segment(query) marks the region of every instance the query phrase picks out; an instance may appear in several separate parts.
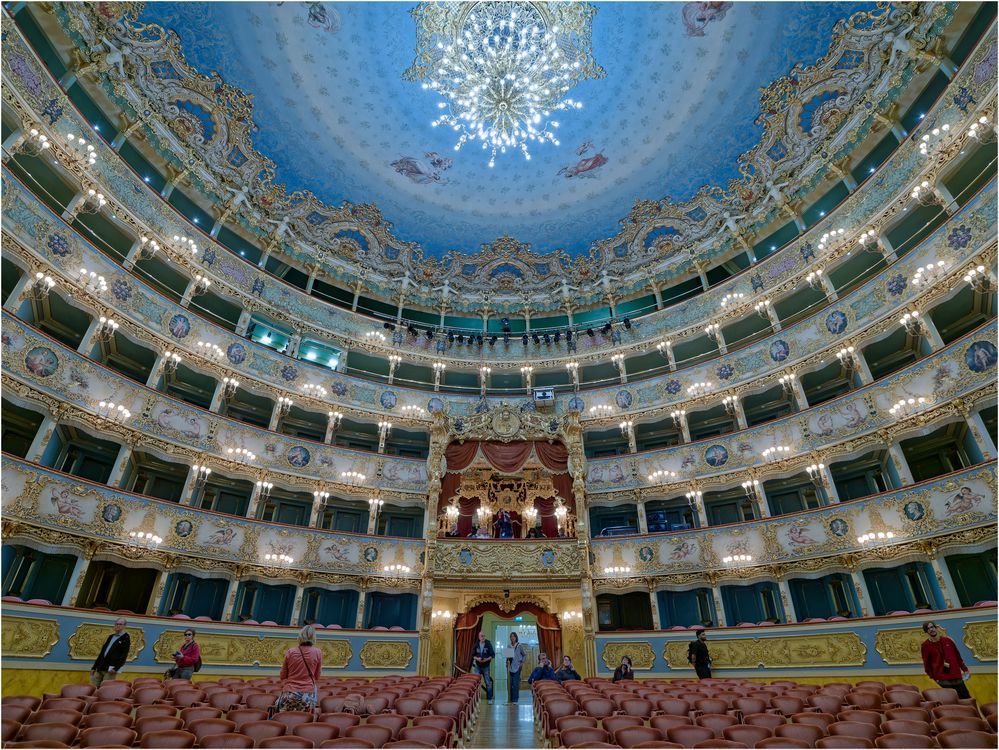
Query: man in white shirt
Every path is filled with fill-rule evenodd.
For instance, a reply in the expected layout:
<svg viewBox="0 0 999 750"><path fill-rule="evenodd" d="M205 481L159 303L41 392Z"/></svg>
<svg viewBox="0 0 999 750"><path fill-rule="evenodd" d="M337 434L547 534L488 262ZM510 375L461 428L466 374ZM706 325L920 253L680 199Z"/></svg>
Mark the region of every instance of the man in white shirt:
<svg viewBox="0 0 999 750"><path fill-rule="evenodd" d="M126 630L127 622L124 618L120 618L115 621L113 633L108 636L92 666L90 673L91 682L98 688L107 679L114 680L124 665L130 650L130 636Z"/></svg>

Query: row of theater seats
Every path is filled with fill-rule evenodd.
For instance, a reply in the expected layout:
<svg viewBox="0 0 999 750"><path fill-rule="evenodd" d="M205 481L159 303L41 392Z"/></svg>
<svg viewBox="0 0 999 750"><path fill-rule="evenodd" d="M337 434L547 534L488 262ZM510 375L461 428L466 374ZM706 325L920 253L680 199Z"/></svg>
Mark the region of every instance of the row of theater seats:
<svg viewBox="0 0 999 750"><path fill-rule="evenodd" d="M804 685L784 680L762 683L733 679L625 681L617 683L589 677L586 681L541 681L534 685L536 728L545 746L575 748L929 748L997 748L997 703L987 704L979 708L974 699L962 700L951 688L918 689L915 685L874 681Z"/></svg>
<svg viewBox="0 0 999 750"><path fill-rule="evenodd" d="M53 606L49 600L36 598L25 600L18 596L8 595L0 598L2 602L22 603L47 606ZM217 622L213 618L203 615L192 617L185 614L170 615L168 619L176 619L209 622ZM98 607L90 609L92 611L131 616L137 613L127 609L111 610L107 608ZM236 623L242 625L257 625L286 627L274 621L267 620L260 622L252 619L248 619ZM374 626L367 629L375 631L406 631L405 627L394 625L389 627L383 626ZM337 623L326 625L314 622L313 627L317 629L343 629L344 626Z"/></svg>
<svg viewBox="0 0 999 750"><path fill-rule="evenodd" d="M480 676L466 675L458 678L386 677L370 681L358 678L322 678L318 684L320 712L286 711L267 716L280 692L280 682L272 678L248 680L229 678L192 684L189 680L161 680L154 678L106 682L99 688L74 682L63 686L59 693L37 696L5 696L2 700L2 747L283 748L430 748L453 748L467 741L476 724Z"/></svg>

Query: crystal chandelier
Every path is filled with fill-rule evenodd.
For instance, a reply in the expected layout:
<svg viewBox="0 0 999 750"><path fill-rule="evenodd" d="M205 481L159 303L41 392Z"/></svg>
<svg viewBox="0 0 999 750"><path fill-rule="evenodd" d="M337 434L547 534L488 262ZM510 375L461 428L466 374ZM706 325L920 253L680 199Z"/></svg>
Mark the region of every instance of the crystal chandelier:
<svg viewBox="0 0 999 750"><path fill-rule="evenodd" d="M451 22L437 34L435 49L427 50L434 60L421 68L424 89L436 91L443 100L437 105L443 112L432 124L449 126L459 135L455 150L476 139L490 152L489 166L494 167L496 154L519 149L527 161L531 158L528 146L531 142L559 145L555 112L582 108L582 104L568 95L581 80L603 76L603 71L593 63L588 40L594 10L586 3L536 3L516 1L510 2L481 2L440 10Z"/></svg>

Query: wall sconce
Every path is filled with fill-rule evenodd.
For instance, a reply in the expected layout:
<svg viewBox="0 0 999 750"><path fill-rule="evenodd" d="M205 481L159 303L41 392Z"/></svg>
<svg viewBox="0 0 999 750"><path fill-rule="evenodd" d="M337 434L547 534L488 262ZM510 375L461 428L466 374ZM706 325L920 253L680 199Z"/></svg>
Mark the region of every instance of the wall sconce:
<svg viewBox="0 0 999 750"><path fill-rule="evenodd" d="M375 342L384 344L386 340L386 336L379 331L370 331L365 334L365 339L369 342Z"/></svg>
<svg viewBox="0 0 999 750"><path fill-rule="evenodd" d="M531 392L533 377L533 366L523 366L519 369L524 380L526 388L529 394Z"/></svg>
<svg viewBox="0 0 999 750"><path fill-rule="evenodd" d="M438 361L433 363L434 379L433 386L435 391L439 390L440 382L443 373L446 369L446 364Z"/></svg>
<svg viewBox="0 0 999 750"><path fill-rule="evenodd" d="M631 573L632 569L628 566L610 566L603 569L604 574L610 576L623 576Z"/></svg>
<svg viewBox="0 0 999 750"><path fill-rule="evenodd" d="M99 325L96 332L96 336L99 340L106 341L110 341L114 336L120 326L117 322L112 319L101 316L99 319Z"/></svg>
<svg viewBox="0 0 999 750"><path fill-rule="evenodd" d="M755 310L758 315L765 320L769 320L772 307L770 300L765 298L755 305Z"/></svg>
<svg viewBox="0 0 999 750"><path fill-rule="evenodd" d="M449 523L449 525L457 522L460 514L460 508L452 501L445 509L445 513Z"/></svg>
<svg viewBox="0 0 999 750"><path fill-rule="evenodd" d="M898 418L902 418L916 413L926 407L927 403L927 399L923 397L915 398L914 397L900 399L888 410L891 416Z"/></svg>
<svg viewBox="0 0 999 750"><path fill-rule="evenodd" d="M231 399L239 387L240 382L234 378L233 378L227 376L222 379L222 386L221 397L226 400Z"/></svg>
<svg viewBox="0 0 999 750"><path fill-rule="evenodd" d="M778 381L786 394L793 395L794 391L794 385L796 377L794 373L788 373L779 377Z"/></svg>
<svg viewBox="0 0 999 750"><path fill-rule="evenodd" d="M622 435L627 437L631 437L633 433L633 429L634 425L633 421L629 420L624 420L619 425Z"/></svg>
<svg viewBox="0 0 999 750"><path fill-rule="evenodd" d="M982 116L974 123L969 128L966 135L980 143L986 143L991 142L995 133L995 129L993 123L988 117Z"/></svg>
<svg viewBox="0 0 999 750"><path fill-rule="evenodd" d="M32 156L38 156L44 151L50 149L51 143L48 137L36 128L31 128L26 139L21 145L20 150Z"/></svg>
<svg viewBox="0 0 999 750"><path fill-rule="evenodd" d="M55 282L51 276L46 275L41 272L36 272L34 280L27 289L27 296L32 299L41 301L47 298L50 291L55 287Z"/></svg>
<svg viewBox="0 0 999 750"><path fill-rule="evenodd" d="M727 293L722 299L719 306L724 310L729 307L741 302L745 297L745 293Z"/></svg>
<svg viewBox="0 0 999 750"><path fill-rule="evenodd" d="M177 353L168 350L163 352L163 358L161 362L161 367L164 373L167 374L174 372L182 359Z"/></svg>
<svg viewBox="0 0 999 750"><path fill-rule="evenodd" d="M452 613L448 610L435 610L432 614L432 619L440 621L444 621L452 619Z"/></svg>
<svg viewBox="0 0 999 750"><path fill-rule="evenodd" d="M140 244L138 254L140 258L152 258L156 256L160 250L160 246L158 242L143 235L140 239Z"/></svg>
<svg viewBox="0 0 999 750"><path fill-rule="evenodd" d="M328 422L331 429L337 429L342 421L343 414L338 411L329 411L328 414Z"/></svg>
<svg viewBox="0 0 999 750"><path fill-rule="evenodd" d="M200 274L199 274L195 276L194 283L192 290L192 297L201 295L207 293L212 281Z"/></svg>
<svg viewBox="0 0 999 750"><path fill-rule="evenodd" d="M941 126L933 128L930 132L923 135L919 142L919 149L922 156L927 157L931 150L936 150L948 137L951 127L948 123Z"/></svg>
<svg viewBox="0 0 999 750"><path fill-rule="evenodd" d="M883 532L869 532L857 537L858 544L868 546L875 546L878 544L888 543L896 537L893 531Z"/></svg>
<svg viewBox="0 0 999 750"><path fill-rule="evenodd" d="M695 398L704 395L708 393L712 387L712 383L709 381L699 381L688 386L687 391L690 396Z"/></svg>
<svg viewBox="0 0 999 750"><path fill-rule="evenodd" d="M992 286L992 281L984 265L978 265L977 267L970 269L968 273L963 277L964 282L969 284L974 290L983 293L989 291Z"/></svg>
<svg viewBox="0 0 999 750"><path fill-rule="evenodd" d="M533 528L536 524L538 514L537 507L532 506L524 509L522 513L525 522L524 526Z"/></svg>
<svg viewBox="0 0 999 750"><path fill-rule="evenodd" d="M563 611L561 617L563 624L567 624L573 621L577 621L582 619L582 613L578 611L575 610L571 611Z"/></svg>
<svg viewBox="0 0 999 750"><path fill-rule="evenodd" d="M290 410L294 402L291 398L280 396L277 401L278 411L280 416L286 415Z"/></svg>
<svg viewBox="0 0 999 750"><path fill-rule="evenodd" d="M307 396L315 398L325 398L327 395L327 391L323 386L309 383L303 385L302 389L304 394Z"/></svg>
<svg viewBox="0 0 999 750"><path fill-rule="evenodd" d="M878 233L873 229L868 229L862 233L858 239L858 243L863 251L875 251L879 250L879 244Z"/></svg>
<svg viewBox="0 0 999 750"><path fill-rule="evenodd" d="M817 247L822 251L832 247L834 243L838 242L846 231L842 228L838 228L825 233L821 237Z"/></svg>
<svg viewBox="0 0 999 750"><path fill-rule="evenodd" d="M724 397L722 402L726 412L730 415L735 415L737 410L738 402L738 397L735 395L729 395Z"/></svg>
<svg viewBox="0 0 999 750"><path fill-rule="evenodd" d="M173 248L179 256L193 256L197 254L198 248L193 238L180 235L173 235L172 239L173 243Z"/></svg>
<svg viewBox="0 0 999 750"><path fill-rule="evenodd" d="M945 261L941 260L924 266L920 266L911 278L911 282L913 286L927 288L932 286L942 279L945 274L946 265Z"/></svg>
<svg viewBox="0 0 999 750"><path fill-rule="evenodd" d="M80 136L76 136L71 133L66 136L68 151L72 159L78 166L83 167L91 166L96 162L97 156L95 151L95 147Z"/></svg>
<svg viewBox="0 0 999 750"><path fill-rule="evenodd" d="M329 492L317 490L312 493L314 498L314 504L318 506L322 505L326 505L328 501L331 496Z"/></svg>
<svg viewBox="0 0 999 750"><path fill-rule="evenodd" d="M405 416L414 416L418 417L426 414L426 410L422 407L418 405L406 405L400 408L400 412Z"/></svg>
<svg viewBox="0 0 999 750"><path fill-rule="evenodd" d="M256 454L245 448L227 449L227 454L230 459L244 463L256 461Z"/></svg>
<svg viewBox="0 0 999 750"><path fill-rule="evenodd" d="M673 471L660 469L648 475L648 481L653 484L667 484L677 479L678 475L677 473Z"/></svg>
<svg viewBox="0 0 999 750"><path fill-rule="evenodd" d="M85 268L81 268L79 272L78 282L82 287L84 291L97 296L101 295L107 291L107 284L105 278L93 271L89 271ZM36 274L36 280L39 275Z"/></svg>
<svg viewBox="0 0 999 750"><path fill-rule="evenodd" d="M762 455L765 461L773 460L777 460L781 458L789 457L791 450L790 446L782 445L770 447L762 451Z"/></svg>
<svg viewBox="0 0 999 750"><path fill-rule="evenodd" d="M194 474L194 483L196 487L201 487L206 483L213 469L203 465L194 465L191 467Z"/></svg>
<svg viewBox="0 0 999 750"><path fill-rule="evenodd" d="M273 483L262 481L257 481L255 485L257 489L259 498L262 500L266 500L269 496L274 486Z"/></svg>
<svg viewBox="0 0 999 750"><path fill-rule="evenodd" d="M668 352L671 348L671 341L667 340L663 340L656 345L656 348L662 356L666 357Z"/></svg>
<svg viewBox="0 0 999 750"><path fill-rule="evenodd" d="M816 484L821 486L826 484L825 467L823 463L816 464L812 464L806 467L806 471L811 481Z"/></svg>
<svg viewBox="0 0 999 750"><path fill-rule="evenodd" d="M700 491L692 490L685 493L685 497L687 500L688 504L692 509L699 510L703 501L703 493Z"/></svg>
<svg viewBox="0 0 999 750"><path fill-rule="evenodd" d="M758 499L760 494L761 484L758 480L754 479L743 482L741 485L747 497L752 500Z"/></svg>
<svg viewBox="0 0 999 750"><path fill-rule="evenodd" d="M491 372L491 368L487 366L479 367L480 390L481 394L485 396L488 382L488 378Z"/></svg>
<svg viewBox="0 0 999 750"><path fill-rule="evenodd" d="M130 546L143 547L149 549L154 549L162 543L162 538L151 532L131 531L128 535L128 542Z"/></svg>
<svg viewBox="0 0 999 750"><path fill-rule="evenodd" d="M913 199L923 206L930 206L944 203L943 202L938 192L929 181L924 180L912 190L910 194Z"/></svg>
<svg viewBox="0 0 999 750"><path fill-rule="evenodd" d="M282 553L280 554L275 554L269 553L264 555L264 560L266 564L273 567L288 566L294 563L294 559L290 556Z"/></svg>
<svg viewBox="0 0 999 750"><path fill-rule="evenodd" d="M857 357L856 349L852 345L841 349L837 353L837 357L845 369L849 371L857 367L859 363Z"/></svg>
<svg viewBox="0 0 999 750"><path fill-rule="evenodd" d="M411 572L411 567L399 564L394 564L392 565L387 565L383 567L383 572L391 574L407 574Z"/></svg>
<svg viewBox="0 0 999 750"><path fill-rule="evenodd" d="M924 326L918 311L907 312L899 319L899 323L910 335L918 335L924 330Z"/></svg>
<svg viewBox="0 0 999 750"><path fill-rule="evenodd" d="M720 328L720 324L714 323L706 326L704 330L707 335L713 340L717 341L719 336Z"/></svg>
<svg viewBox="0 0 999 750"><path fill-rule="evenodd" d="M677 429L681 429L685 421L686 410L674 410L670 412L670 416L674 425Z"/></svg>
<svg viewBox="0 0 999 750"><path fill-rule="evenodd" d="M578 370L579 366L578 362L572 361L566 363L565 366L570 375L573 387L578 390L579 385L578 376Z"/></svg>
<svg viewBox="0 0 999 750"><path fill-rule="evenodd" d="M121 404L116 404L109 401L101 401L98 405L98 417L112 422L121 424L128 420L131 416L131 412Z"/></svg>
<svg viewBox="0 0 999 750"><path fill-rule="evenodd" d="M823 291L823 285L822 280L823 270L819 268L807 274L806 280L808 284L812 289Z"/></svg>
<svg viewBox="0 0 999 750"><path fill-rule="evenodd" d="M736 555L730 555L722 558L722 562L725 564L748 563L752 562L753 558L751 555L743 554Z"/></svg>
<svg viewBox="0 0 999 750"><path fill-rule="evenodd" d="M361 484L366 481L366 475L355 471L342 471L339 476L342 482L352 485Z"/></svg>
<svg viewBox="0 0 999 750"><path fill-rule="evenodd" d="M211 361L219 362L225 356L225 351L215 344L202 341L198 341L196 345L199 355Z"/></svg>
<svg viewBox="0 0 999 750"><path fill-rule="evenodd" d="M590 406L589 413L592 418L600 418L610 416L614 410L612 406L604 404Z"/></svg>

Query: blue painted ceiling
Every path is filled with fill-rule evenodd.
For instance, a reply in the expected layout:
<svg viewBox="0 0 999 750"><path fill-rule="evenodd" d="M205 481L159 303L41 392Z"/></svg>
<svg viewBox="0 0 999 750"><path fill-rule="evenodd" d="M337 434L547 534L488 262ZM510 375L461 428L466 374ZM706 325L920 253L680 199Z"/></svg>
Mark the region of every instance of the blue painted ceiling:
<svg viewBox="0 0 999 750"><path fill-rule="evenodd" d="M202 72L218 71L224 79L254 96L255 147L277 164L277 179L293 190L306 188L331 205L345 200L378 205L400 239L418 242L432 255L449 250L472 251L506 233L539 250L585 251L593 241L614 235L636 199L689 198L704 184L723 185L736 175L737 157L759 141L759 91L799 63L811 64L827 52L835 22L874 3L598 3L593 23L593 54L607 77L578 85L570 95L584 103L584 109L560 114L560 146L535 145L529 163L518 154L506 154L490 170L487 155L476 144L455 153L453 131L429 126L439 112L437 96L401 76L413 61L416 37L411 3L169 2L147 4L141 18L176 30L188 61ZM723 6L706 25L695 19L704 6ZM429 153L454 161L447 169L433 168Z"/></svg>

